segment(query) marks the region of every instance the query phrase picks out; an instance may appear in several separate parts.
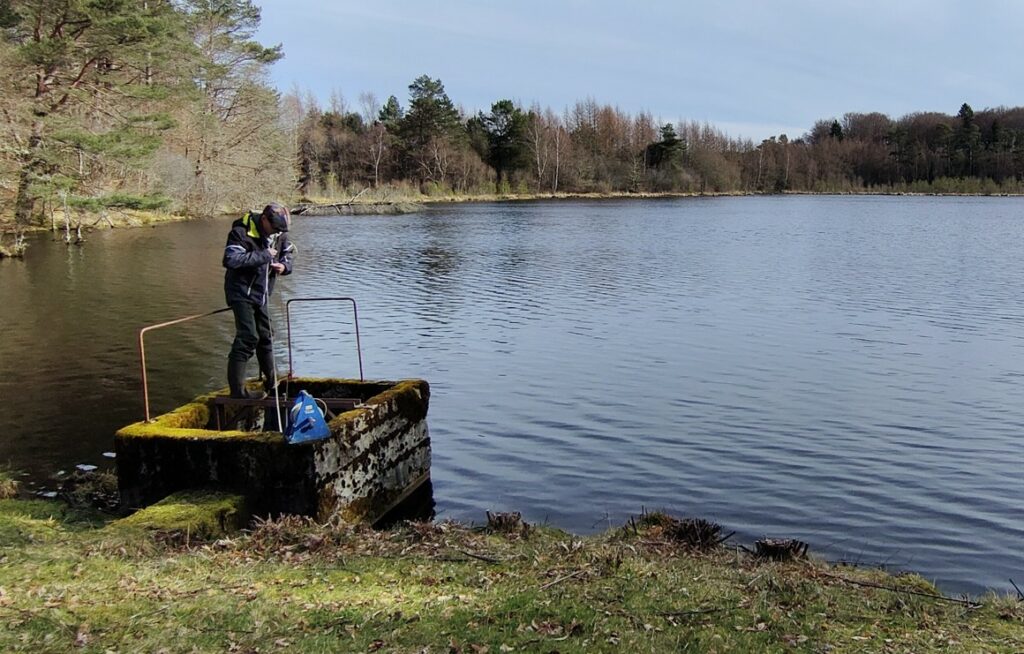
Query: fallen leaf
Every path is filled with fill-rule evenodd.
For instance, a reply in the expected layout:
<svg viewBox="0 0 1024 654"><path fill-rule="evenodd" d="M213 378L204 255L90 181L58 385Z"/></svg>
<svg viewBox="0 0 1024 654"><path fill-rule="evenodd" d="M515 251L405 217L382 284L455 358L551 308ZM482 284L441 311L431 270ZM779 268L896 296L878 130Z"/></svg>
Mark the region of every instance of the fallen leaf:
<svg viewBox="0 0 1024 654"><path fill-rule="evenodd" d="M77 631L74 643L74 647L84 647L90 642L91 638L88 630L89 628L87 624L83 624Z"/></svg>

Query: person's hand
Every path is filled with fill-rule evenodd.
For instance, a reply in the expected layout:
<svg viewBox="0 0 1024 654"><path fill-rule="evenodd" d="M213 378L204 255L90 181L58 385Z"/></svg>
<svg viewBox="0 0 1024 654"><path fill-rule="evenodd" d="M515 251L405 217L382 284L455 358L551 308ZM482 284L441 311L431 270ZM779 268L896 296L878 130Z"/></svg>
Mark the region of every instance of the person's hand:
<svg viewBox="0 0 1024 654"><path fill-rule="evenodd" d="M272 258L277 256L277 249L272 247L267 249Z"/></svg>
<svg viewBox="0 0 1024 654"><path fill-rule="evenodd" d="M276 262L270 264L271 270L279 274L283 274L285 270L284 264Z"/></svg>

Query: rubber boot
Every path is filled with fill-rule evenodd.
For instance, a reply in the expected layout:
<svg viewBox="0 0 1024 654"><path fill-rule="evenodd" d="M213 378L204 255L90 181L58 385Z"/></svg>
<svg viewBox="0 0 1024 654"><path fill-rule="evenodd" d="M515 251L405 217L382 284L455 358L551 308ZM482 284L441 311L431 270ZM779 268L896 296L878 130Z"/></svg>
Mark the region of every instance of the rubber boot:
<svg viewBox="0 0 1024 654"><path fill-rule="evenodd" d="M257 350L257 357L261 374L263 378L263 387L264 391L268 396L273 394L275 387L275 379L273 355L272 351L265 351Z"/></svg>
<svg viewBox="0 0 1024 654"><path fill-rule="evenodd" d="M230 392L230 397L240 399L251 399L254 397L248 391L245 386L246 377L245 376L247 362L242 361L228 360L227 376Z"/></svg>

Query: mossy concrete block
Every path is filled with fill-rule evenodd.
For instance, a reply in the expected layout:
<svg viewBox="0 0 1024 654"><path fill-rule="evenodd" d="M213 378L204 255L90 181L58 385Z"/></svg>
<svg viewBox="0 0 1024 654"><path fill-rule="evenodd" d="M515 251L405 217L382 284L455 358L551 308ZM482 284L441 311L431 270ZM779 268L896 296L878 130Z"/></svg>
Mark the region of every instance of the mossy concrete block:
<svg viewBox="0 0 1024 654"><path fill-rule="evenodd" d="M254 511L261 514L298 513L325 519L339 514L350 521L375 521L429 477L431 453L426 418L429 402L429 385L423 380L381 381L369 382L339 379L293 379L287 391L292 398L301 389L318 398L356 397L362 404L330 420L330 436L323 440L289 446L279 432L216 431L213 400L227 391L205 395L150 422L133 423L117 432L115 439L119 485L123 506L142 507L178 490L194 488L217 488L246 495Z"/></svg>
<svg viewBox="0 0 1024 654"><path fill-rule="evenodd" d="M197 491L183 491L170 495L157 503L138 511L130 516L111 523L107 529L142 529L155 531L188 533L193 537L202 539L219 537L246 527L250 516L245 497L237 494Z"/></svg>

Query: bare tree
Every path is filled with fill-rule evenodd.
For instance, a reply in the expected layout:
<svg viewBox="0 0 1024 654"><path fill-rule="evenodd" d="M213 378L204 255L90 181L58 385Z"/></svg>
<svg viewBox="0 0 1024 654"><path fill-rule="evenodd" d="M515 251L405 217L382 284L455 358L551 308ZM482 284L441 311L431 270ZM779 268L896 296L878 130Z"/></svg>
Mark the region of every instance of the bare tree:
<svg viewBox="0 0 1024 654"><path fill-rule="evenodd" d="M282 57L281 46L265 47L252 39L260 23L260 10L249 0L186 0L183 5L189 14L191 34L201 56L193 75L201 95L199 111L189 117L184 147L194 162L194 182L188 194L187 208L191 213L204 214L215 210L224 202L242 202L257 192L250 183L268 184L275 179L288 179L291 168L282 157L269 154L288 147L278 142L278 93L264 83L264 74L268 66ZM256 154L262 149L267 150L265 158ZM255 165L254 160L271 163ZM240 178L245 184L235 185Z"/></svg>
<svg viewBox="0 0 1024 654"><path fill-rule="evenodd" d="M381 166L389 149L389 136L386 126L382 123L378 121L373 123L368 131L369 159L373 172L373 184L375 188L379 187L380 181Z"/></svg>
<svg viewBox="0 0 1024 654"><path fill-rule="evenodd" d="M378 121L381 108L381 104L376 96L373 92L362 92L359 96L359 101L363 123L368 126Z"/></svg>
<svg viewBox="0 0 1024 654"><path fill-rule="evenodd" d="M550 108L545 111L546 123L551 126L551 130L553 133L553 147L554 163L552 181L552 194L558 194L559 175L561 166L562 146L565 141L564 128L558 118Z"/></svg>
<svg viewBox="0 0 1024 654"><path fill-rule="evenodd" d="M342 92L336 88L332 88L328 101L328 110L340 116L343 116L348 113L348 104Z"/></svg>
<svg viewBox="0 0 1024 654"><path fill-rule="evenodd" d="M534 103L529 110L527 127L525 137L527 146L531 154L534 171L537 181L538 189L542 188L550 154L549 132L550 128L546 123L544 115L538 103Z"/></svg>

